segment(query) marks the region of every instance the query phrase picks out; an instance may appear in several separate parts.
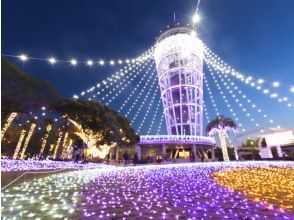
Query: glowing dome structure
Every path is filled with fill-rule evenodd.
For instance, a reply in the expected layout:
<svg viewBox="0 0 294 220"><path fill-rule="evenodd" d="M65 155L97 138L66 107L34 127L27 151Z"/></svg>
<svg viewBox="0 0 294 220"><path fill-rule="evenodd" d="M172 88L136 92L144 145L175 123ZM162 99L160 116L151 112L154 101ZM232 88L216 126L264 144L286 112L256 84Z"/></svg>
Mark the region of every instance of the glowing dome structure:
<svg viewBox="0 0 294 220"><path fill-rule="evenodd" d="M202 42L197 38L194 30L187 26L178 26L170 28L160 35L157 41L154 54L162 100L164 108L164 113L167 127L168 135L181 135L202 136L203 126L203 53Z"/></svg>

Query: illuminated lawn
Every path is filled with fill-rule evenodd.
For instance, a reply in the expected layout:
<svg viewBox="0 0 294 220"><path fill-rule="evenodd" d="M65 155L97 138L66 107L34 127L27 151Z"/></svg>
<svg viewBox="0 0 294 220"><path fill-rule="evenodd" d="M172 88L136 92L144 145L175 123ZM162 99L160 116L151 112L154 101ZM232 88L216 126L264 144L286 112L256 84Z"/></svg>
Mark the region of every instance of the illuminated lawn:
<svg viewBox="0 0 294 220"><path fill-rule="evenodd" d="M269 209L274 205L277 207L281 207L293 212L294 214L294 168L280 168L276 167L274 168L243 168L226 170L222 170L214 174L215 180L222 185L229 187L234 190L242 191L251 198L257 201L263 201L268 204Z"/></svg>
<svg viewBox="0 0 294 220"><path fill-rule="evenodd" d="M107 168L77 171L54 175L31 182L23 183L16 187L4 191L2 195L2 218L23 217L47 219L68 217L70 219L199 219L203 218L226 219L294 219L294 213L289 210L282 210L279 205L271 207L267 204L249 199L241 192L230 189L220 185L214 180L214 173L223 170L231 170L237 168L243 168L256 167L260 171L269 166L288 167L286 172L293 172L294 163L286 162L282 163L276 162L248 162L244 163L205 163L150 166L127 168ZM239 175L233 178L241 178ZM292 195L294 190L292 186Z"/></svg>

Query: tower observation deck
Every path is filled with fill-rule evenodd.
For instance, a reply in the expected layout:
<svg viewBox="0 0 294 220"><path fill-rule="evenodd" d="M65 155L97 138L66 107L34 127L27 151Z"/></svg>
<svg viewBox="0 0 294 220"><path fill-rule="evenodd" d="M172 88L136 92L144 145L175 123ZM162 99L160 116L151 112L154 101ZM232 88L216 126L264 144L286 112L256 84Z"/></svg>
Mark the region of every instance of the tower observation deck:
<svg viewBox="0 0 294 220"><path fill-rule="evenodd" d="M191 27L185 26L176 26L168 29L160 35L156 43L154 55L156 64L157 72L163 105L168 135L202 136L203 128L203 52L202 43L200 39L196 37L195 31Z"/></svg>

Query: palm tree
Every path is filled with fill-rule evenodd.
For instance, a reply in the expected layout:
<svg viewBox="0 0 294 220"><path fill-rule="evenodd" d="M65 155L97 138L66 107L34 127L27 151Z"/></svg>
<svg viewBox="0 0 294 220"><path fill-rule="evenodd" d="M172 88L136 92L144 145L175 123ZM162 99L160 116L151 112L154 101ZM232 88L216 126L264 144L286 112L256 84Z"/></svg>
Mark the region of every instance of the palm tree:
<svg viewBox="0 0 294 220"><path fill-rule="evenodd" d="M214 135L217 133L218 133L220 139L223 157L224 159L224 161L229 161L229 157L228 155L226 142L225 138L226 138L228 132L231 131L235 133L237 132L237 126L235 122L230 118L222 116L217 116L217 117L209 122L207 126L206 131L209 136Z"/></svg>

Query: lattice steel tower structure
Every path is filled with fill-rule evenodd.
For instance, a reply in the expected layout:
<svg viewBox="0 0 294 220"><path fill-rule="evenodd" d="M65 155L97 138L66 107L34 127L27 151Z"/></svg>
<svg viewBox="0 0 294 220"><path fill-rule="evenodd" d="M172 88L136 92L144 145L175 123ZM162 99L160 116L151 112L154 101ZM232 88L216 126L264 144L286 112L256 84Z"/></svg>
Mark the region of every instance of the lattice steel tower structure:
<svg viewBox="0 0 294 220"><path fill-rule="evenodd" d="M196 35L195 31L190 26L173 26L164 31L157 39L154 55L155 59L159 83L168 133L170 135L181 135L202 136L203 128L203 49L201 40Z"/></svg>

